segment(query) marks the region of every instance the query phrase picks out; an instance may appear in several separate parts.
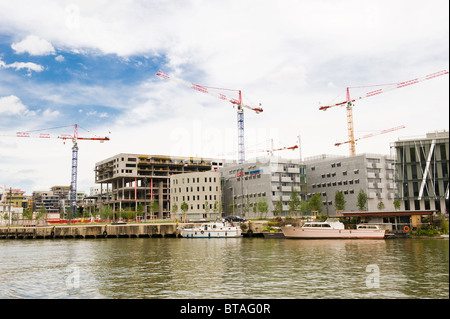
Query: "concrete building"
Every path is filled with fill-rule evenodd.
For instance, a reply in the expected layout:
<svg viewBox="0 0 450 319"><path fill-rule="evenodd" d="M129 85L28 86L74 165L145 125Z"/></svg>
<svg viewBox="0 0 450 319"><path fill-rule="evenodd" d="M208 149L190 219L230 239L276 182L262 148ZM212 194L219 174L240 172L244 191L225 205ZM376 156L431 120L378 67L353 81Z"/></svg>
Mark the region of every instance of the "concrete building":
<svg viewBox="0 0 450 319"><path fill-rule="evenodd" d="M391 148L394 152L396 161L395 164L397 181L397 195L401 202L401 208L408 211L433 210L448 213L449 203L449 133L445 131L429 133L424 137L416 138L400 138L398 141L391 143Z"/></svg>
<svg viewBox="0 0 450 319"><path fill-rule="evenodd" d="M306 200L306 184L305 165L299 164L299 160L292 160L271 156L270 157L258 158L252 161L241 164L236 164L227 166L220 170L224 181L223 192L224 196L223 205L224 215L236 215L247 218L261 217L261 215L257 210L258 202L265 201L268 206L268 213L262 217L273 217L277 202L282 201L282 210L281 215L286 216L290 214L289 204L292 192L296 191L301 200Z"/></svg>
<svg viewBox="0 0 450 319"><path fill-rule="evenodd" d="M343 192L346 202L345 211L358 211L357 202L358 193L362 190L367 194L368 199L366 208L370 211L375 211L382 207L387 210L394 210L395 189L394 160L391 156L386 155L368 154L364 154L348 157L322 154L322 155L305 159L306 167L306 173L308 181L308 199L316 193L320 193L322 197L323 209L321 214L332 216L336 216L335 201L335 195L337 191Z"/></svg>
<svg viewBox="0 0 450 319"><path fill-rule="evenodd" d="M214 170L223 166L222 160L191 157L181 157L158 155L132 154L121 153L97 163L96 162L95 169L96 174L95 179L96 183L100 185L100 189L110 188L111 192L111 196L107 198L101 196L103 202L102 205L109 205L115 211L129 209L136 211L140 204L143 208L143 214L145 219L156 218L169 218L171 210L170 207L170 176L178 174L192 172L202 172ZM150 206L151 202L156 202L158 207L157 211L151 213Z"/></svg>
<svg viewBox="0 0 450 319"><path fill-rule="evenodd" d="M182 219L187 221L200 220L211 220L221 216L222 198L221 173L217 172L210 171L206 172L195 172L178 174L170 176L171 194L170 198L172 218ZM187 204L187 210L185 214L182 208L183 203Z"/></svg>

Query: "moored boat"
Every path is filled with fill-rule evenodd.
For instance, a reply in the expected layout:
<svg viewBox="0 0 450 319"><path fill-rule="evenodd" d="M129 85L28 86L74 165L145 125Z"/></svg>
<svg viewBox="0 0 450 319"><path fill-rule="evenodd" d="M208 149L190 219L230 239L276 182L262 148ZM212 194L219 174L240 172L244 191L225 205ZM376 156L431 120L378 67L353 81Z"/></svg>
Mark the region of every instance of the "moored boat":
<svg viewBox="0 0 450 319"><path fill-rule="evenodd" d="M180 228L179 233L181 237L190 238L224 238L243 237L241 229L238 225L231 224L226 222L210 222L208 223L202 223L199 227L185 228Z"/></svg>
<svg viewBox="0 0 450 319"><path fill-rule="evenodd" d="M344 224L336 219L329 218L324 222L307 222L302 227L286 226L281 228L285 238L312 239L381 239L385 237L386 231L387 230L381 229L376 225L364 224L357 225L357 229L345 229Z"/></svg>

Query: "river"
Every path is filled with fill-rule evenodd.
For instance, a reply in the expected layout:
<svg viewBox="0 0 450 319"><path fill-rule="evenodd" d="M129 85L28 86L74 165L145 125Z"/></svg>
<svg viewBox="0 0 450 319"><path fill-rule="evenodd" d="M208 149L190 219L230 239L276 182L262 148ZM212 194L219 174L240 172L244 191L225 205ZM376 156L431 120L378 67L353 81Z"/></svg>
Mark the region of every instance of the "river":
<svg viewBox="0 0 450 319"><path fill-rule="evenodd" d="M206 239L160 238L110 238L104 239L7 240L0 241L0 299L18 298L109 299L152 298L165 299L170 298L212 299L217 298L250 299L258 298L337 299L449 298L449 239L334 240L299 240L252 238Z"/></svg>

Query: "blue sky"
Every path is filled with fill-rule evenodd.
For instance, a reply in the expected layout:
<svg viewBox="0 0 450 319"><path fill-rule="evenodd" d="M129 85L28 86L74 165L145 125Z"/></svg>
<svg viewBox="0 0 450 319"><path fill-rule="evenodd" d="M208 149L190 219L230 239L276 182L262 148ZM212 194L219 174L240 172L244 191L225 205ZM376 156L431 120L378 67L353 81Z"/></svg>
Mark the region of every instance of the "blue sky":
<svg viewBox="0 0 450 319"><path fill-rule="evenodd" d="M0 185L21 188L29 192L70 183L71 143L58 140L23 139L7 136L19 131L50 133L57 135L73 133L73 124L79 124L79 136L111 136L111 141L102 144L80 140L78 188L87 191L94 185L94 163L119 153L135 153L214 157L237 150L237 132L236 113L231 104L154 75L159 70L201 85L243 90L244 103L256 106L261 102L264 112L257 115L250 111L245 112L245 137L249 158L252 150L269 148L271 138L277 148L297 144L297 136L301 135L301 156L307 157L323 154L349 155L348 146L334 147L335 143L347 140L346 109L337 107L324 112L318 106L345 100L346 87L375 85L401 82L449 68L449 5L447 0L415 1L352 1L217 1L189 0L167 1L52 1L0 1ZM448 75L360 101L354 108L355 137L405 124L405 129L359 141L356 147L357 153L389 154L391 142L405 136L422 136L431 131L448 129L449 84ZM351 89L351 96L363 95L372 88ZM280 156L298 158L299 152L283 151Z"/></svg>

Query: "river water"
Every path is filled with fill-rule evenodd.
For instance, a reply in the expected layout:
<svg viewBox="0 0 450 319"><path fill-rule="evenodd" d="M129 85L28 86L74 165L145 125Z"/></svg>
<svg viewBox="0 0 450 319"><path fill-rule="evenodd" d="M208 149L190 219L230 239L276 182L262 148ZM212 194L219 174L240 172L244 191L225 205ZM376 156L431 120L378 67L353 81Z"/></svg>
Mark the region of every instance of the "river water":
<svg viewBox="0 0 450 319"><path fill-rule="evenodd" d="M449 239L334 240L299 240L252 238L206 239L160 238L116 238L110 239L4 240L0 241L0 298L90 298L156 298L199 299L230 298L234 299L275 298L316 299L367 298L381 299L404 298L449 298Z"/></svg>

